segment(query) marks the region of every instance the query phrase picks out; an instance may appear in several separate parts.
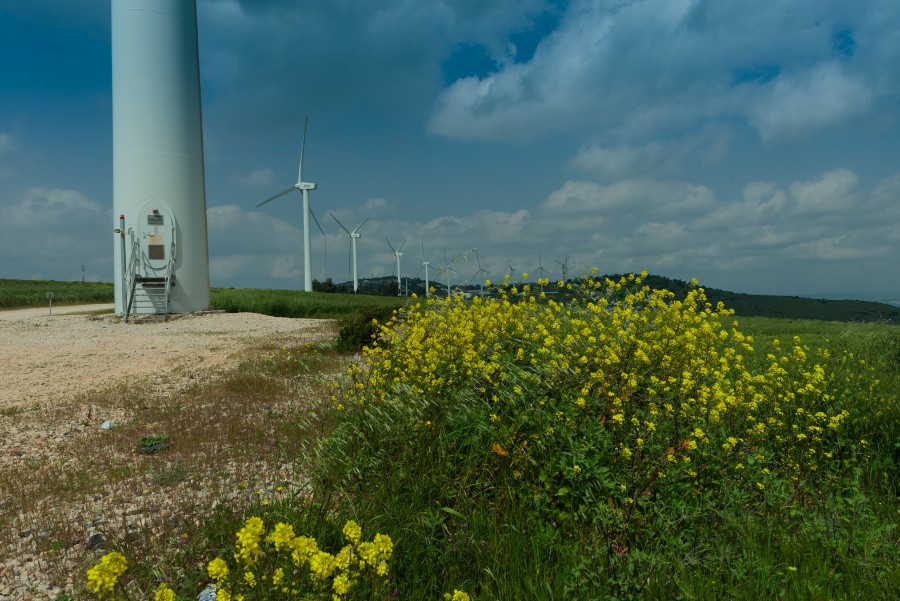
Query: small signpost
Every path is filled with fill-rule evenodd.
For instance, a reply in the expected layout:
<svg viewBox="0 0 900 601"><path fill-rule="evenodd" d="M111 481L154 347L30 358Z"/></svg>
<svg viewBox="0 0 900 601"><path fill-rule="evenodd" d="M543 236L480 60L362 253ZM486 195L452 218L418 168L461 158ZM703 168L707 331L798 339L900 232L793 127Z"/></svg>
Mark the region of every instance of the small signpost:
<svg viewBox="0 0 900 601"><path fill-rule="evenodd" d="M49 303L49 315L52 316L52 304L54 296L54 292L50 291L49 290L46 294L46 298L48 299Z"/></svg>

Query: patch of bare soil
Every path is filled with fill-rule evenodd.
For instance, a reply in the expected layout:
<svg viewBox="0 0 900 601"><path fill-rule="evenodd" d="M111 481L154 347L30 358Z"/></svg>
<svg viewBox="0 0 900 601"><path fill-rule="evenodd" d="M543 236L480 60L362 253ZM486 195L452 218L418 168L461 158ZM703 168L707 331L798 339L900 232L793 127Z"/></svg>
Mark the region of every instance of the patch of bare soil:
<svg viewBox="0 0 900 601"><path fill-rule="evenodd" d="M314 334L322 329L322 320L279 318L249 313L205 313L173 316L166 322L125 322L113 315L59 314L59 308L49 317L47 309L0 312L0 410L48 402L114 383L123 379L163 374L187 377L193 372L225 364L234 353L245 346L278 336Z"/></svg>
<svg viewBox="0 0 900 601"><path fill-rule="evenodd" d="M97 532L144 530L152 525L186 517L186 512L202 514L236 494L229 482L256 471L274 473L271 465L214 466L211 454L208 487L197 487L179 473L181 463L130 454L117 459L88 452L104 436L123 436L115 426L111 431L99 430L102 421L128 422L128 409L114 405L93 408L88 400L95 390L153 389L153 397L162 398L228 371L246 357L249 350L287 341L294 345L331 340L335 331L333 321L277 318L254 314L207 313L176 316L167 322L127 323L114 316L83 313L97 306L54 310L50 317L45 309L0 312L0 470L6 474L5 485L19 490L0 490L0 538L6 542L0 549L0 599L54 599L62 590L72 591L73 578L84 577L72 571L61 580L59 569L74 570L84 559ZM91 482L67 481L85 475L93 465L132 470L136 483L123 489L93 491ZM43 508L47 500L38 492L44 485L77 491L59 507ZM33 554L31 550L41 547L41 536L48 540L58 537L67 543L61 551ZM56 534L59 526L32 519L44 515L55 515L68 533ZM158 486L168 480L175 482L167 488ZM133 442L124 441L119 446L128 449ZM149 488L140 478L153 480ZM22 492L34 489L36 497ZM144 475L147 461L154 462Z"/></svg>

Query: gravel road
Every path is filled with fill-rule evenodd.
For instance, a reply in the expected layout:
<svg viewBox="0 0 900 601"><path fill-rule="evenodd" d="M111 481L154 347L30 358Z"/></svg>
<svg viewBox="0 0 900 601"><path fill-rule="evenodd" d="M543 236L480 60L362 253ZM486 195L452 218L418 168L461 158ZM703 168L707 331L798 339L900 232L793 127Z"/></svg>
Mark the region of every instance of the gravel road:
<svg viewBox="0 0 900 601"><path fill-rule="evenodd" d="M89 312L112 308L111 304L55 308L51 317L46 308L0 311L0 409L43 402L62 395L68 396L112 383L121 378L151 375L179 367L182 371L222 365L234 351L245 345L263 341L274 336L311 334L321 330L323 320L279 318L249 313L205 313L173 316L168 322L126 323L112 314L96 315Z"/></svg>
<svg viewBox="0 0 900 601"><path fill-rule="evenodd" d="M167 322L125 323L114 315L91 313L111 309L111 304L54 308L52 317L46 308L0 311L0 469L19 469L30 461L37 465L58 460L68 465L79 458L69 455L68 444L96 433L100 418L122 418L116 414L96 418L85 426L85 416L79 413L82 393L103 389L123 379L162 381L174 388L197 376L236 364L246 348L282 340L317 342L332 337L335 330L330 322L322 320L278 318L249 313L204 313L174 316ZM72 571L66 584L51 581L46 568L49 558L30 555L34 533L46 524L20 525L28 506L15 511L8 507L7 492L0 489L0 531L16 523L11 546L0 546L0 601L53 601L64 586L71 591L72 579L84 577ZM76 523L119 515L125 525L137 526L150 519L171 519L175 500L182 502L195 498L197 505L210 507L220 501L204 493L175 487L152 494L124 491L73 498L56 511ZM81 543L53 561L68 563L73 571L85 552Z"/></svg>

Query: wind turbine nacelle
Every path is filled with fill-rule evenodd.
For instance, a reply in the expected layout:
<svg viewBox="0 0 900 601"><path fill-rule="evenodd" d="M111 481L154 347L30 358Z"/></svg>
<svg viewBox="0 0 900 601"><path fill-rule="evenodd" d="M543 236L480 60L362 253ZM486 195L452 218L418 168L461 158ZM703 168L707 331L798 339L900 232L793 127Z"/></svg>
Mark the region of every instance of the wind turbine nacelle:
<svg viewBox="0 0 900 601"><path fill-rule="evenodd" d="M298 190L313 190L317 189L317 183L301 182L295 185Z"/></svg>

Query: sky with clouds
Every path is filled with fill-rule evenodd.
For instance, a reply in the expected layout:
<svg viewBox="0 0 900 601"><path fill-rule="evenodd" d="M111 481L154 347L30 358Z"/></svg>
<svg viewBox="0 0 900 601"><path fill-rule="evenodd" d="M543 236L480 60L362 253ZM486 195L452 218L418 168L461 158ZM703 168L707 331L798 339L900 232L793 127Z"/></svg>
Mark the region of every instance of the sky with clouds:
<svg viewBox="0 0 900 601"><path fill-rule="evenodd" d="M900 301L900 2L893 0L392 0L315 2L287 0L198 0L211 281L214 286L302 288L301 210L298 194L255 208L260 201L294 183L305 116L310 115L304 175L320 187L309 196L325 235L313 227L313 277L347 281L349 240L327 213L352 227L371 215L359 241L359 270L364 276L391 274L395 264L386 240L406 242L400 268L408 276L422 275L422 244L433 269L475 248L487 277L499 278L511 268L556 279L567 256L570 275L598 267L603 272L647 271L739 292ZM0 0L0 277L75 280L113 280L110 4L100 0ZM457 260L458 279L474 279L477 266Z"/></svg>

